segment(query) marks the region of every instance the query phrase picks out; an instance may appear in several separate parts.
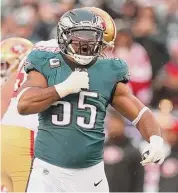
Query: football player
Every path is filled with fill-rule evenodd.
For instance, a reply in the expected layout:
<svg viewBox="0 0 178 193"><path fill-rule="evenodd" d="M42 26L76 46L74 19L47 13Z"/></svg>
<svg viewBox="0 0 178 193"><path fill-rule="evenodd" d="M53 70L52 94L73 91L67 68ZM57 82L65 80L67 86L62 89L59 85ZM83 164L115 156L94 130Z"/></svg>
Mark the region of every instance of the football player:
<svg viewBox="0 0 178 193"><path fill-rule="evenodd" d="M18 111L17 111L15 98L16 98L17 91L20 86L26 79L26 74L23 67L23 61L26 56L33 48L33 44L29 41L22 38L15 37L6 39L1 42L1 65L8 67L4 69L3 76L4 84L1 90L2 91L1 98L1 117L3 117L1 121L1 159L2 163L1 168L1 192L10 192L14 190L16 192L24 192L30 170L31 162L33 156L34 132L28 129L36 130L38 123L37 115L23 116L19 115Z"/></svg>
<svg viewBox="0 0 178 193"><path fill-rule="evenodd" d="M29 41L25 39L16 37L11 37L13 38L8 38L2 41L0 45L1 45L1 79L0 77L1 83L2 100L1 115L1 120L7 110L8 106L9 106L12 95L15 95L15 93L19 87L19 86L25 79L26 75L23 68L23 64L22 60L26 54L30 52L33 46L33 44ZM19 65L20 63L21 62L21 65Z"/></svg>
<svg viewBox="0 0 178 193"><path fill-rule="evenodd" d="M147 157L141 163L144 165L156 162L160 164L164 161L163 142L159 126L152 112L130 93L127 83L129 79L129 73L128 68L125 62L116 58L111 59L99 58L105 45L103 36L106 25L101 16L90 10L83 8L67 11L61 18L58 24L57 31L57 43L49 47L54 41L43 42L30 53L25 63L25 70L28 74L27 80L22 86L19 91L17 99L17 107L20 114L25 115L39 113L39 128L35 143L35 156L32 169L27 186L27 192L58 192L63 191L96 192L100 191L109 192L104 170L103 157L103 148L105 135L103 125L107 107L109 103L118 111L127 118L138 128L142 135L149 143L149 149Z"/></svg>
<svg viewBox="0 0 178 193"><path fill-rule="evenodd" d="M23 68L23 61L19 64L22 58L24 59L27 54L31 49L33 45L29 41L22 38L14 38L9 38L5 40L1 43L1 49L2 53L1 58L2 65L8 67L12 66L11 68L7 68L4 70L3 81L4 84L2 88L1 114L2 120L3 143L7 143L6 148L2 148L4 152L2 157L7 166L10 162L7 162L7 147L16 145L18 144L17 141L20 143L18 147L21 153L22 148L22 144L27 146L23 150L27 152L27 156L31 158L29 155L29 149L31 157L33 154L33 148L34 134L28 130L24 130L24 126L31 129L31 128L36 131L37 120L37 116L20 116L16 111L16 107L15 100L17 91L20 86L26 79L26 75ZM112 48L116 35L116 29L114 23L112 19L107 12L97 8L90 7L87 9L92 9L96 13L102 17L107 24L104 33L104 38L105 48ZM2 180L2 191L12 191L13 183L11 176L11 167L14 168L12 163L10 168L9 166L9 174L7 174L7 170L1 174ZM26 176L23 176L23 181L15 183L14 187L15 191L24 191L24 184L26 183L28 174L29 164L28 165L25 172ZM52 40L48 46L48 47L58 47L56 40ZM15 152L13 146L13 151L11 157L15 158L14 155L20 158L16 150ZM19 165L24 165L23 160L24 162L23 156L21 160L15 169L19 169ZM10 137L10 133L12 133L13 141L8 140ZM41 47L41 42L35 45L37 47ZM22 49L23 44L26 48L29 47L28 49ZM9 131L14 128L13 133ZM21 133L20 138L18 137L19 132ZM16 50L14 53L14 46ZM30 143L28 142L30 138ZM23 134L25 131L25 135ZM20 176L17 178L21 178ZM11 179L10 181L7 179ZM23 142L26 141L26 143ZM2 146L5 147L5 145Z"/></svg>
<svg viewBox="0 0 178 193"><path fill-rule="evenodd" d="M92 11L97 15L101 17L102 17L102 20L103 18L105 24L105 28L103 36L103 48L102 50L103 54L107 55L109 55L107 54L112 55L113 47L114 49L114 44L116 37L117 32L115 23L111 16L106 12L101 9L94 7L86 7L85 9L91 10Z"/></svg>

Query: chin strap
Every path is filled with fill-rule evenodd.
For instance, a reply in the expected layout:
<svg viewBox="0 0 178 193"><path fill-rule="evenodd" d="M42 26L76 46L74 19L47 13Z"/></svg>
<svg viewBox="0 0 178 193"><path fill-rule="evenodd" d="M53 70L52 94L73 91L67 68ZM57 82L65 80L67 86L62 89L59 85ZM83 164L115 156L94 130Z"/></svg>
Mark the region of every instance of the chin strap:
<svg viewBox="0 0 178 193"><path fill-rule="evenodd" d="M76 54L72 55L75 57L73 57L76 62L82 65L86 65L90 63L95 57L93 56L84 56Z"/></svg>

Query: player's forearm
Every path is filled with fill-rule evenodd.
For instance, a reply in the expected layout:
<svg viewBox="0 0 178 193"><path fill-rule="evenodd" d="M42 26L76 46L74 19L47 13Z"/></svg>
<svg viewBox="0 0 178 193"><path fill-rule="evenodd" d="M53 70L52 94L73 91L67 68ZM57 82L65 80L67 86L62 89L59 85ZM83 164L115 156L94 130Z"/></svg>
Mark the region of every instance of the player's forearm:
<svg viewBox="0 0 178 193"><path fill-rule="evenodd" d="M13 92L13 89L16 77L16 73L12 74L12 75L1 89L1 113L0 117L1 116L0 118L2 119L4 115L7 110L10 103Z"/></svg>
<svg viewBox="0 0 178 193"><path fill-rule="evenodd" d="M161 136L161 132L160 127L158 123L158 122L153 114L150 110L146 110L148 111L145 111L140 120L136 125L136 126L139 130L142 135L145 139L146 140L149 142L150 137L153 135Z"/></svg>
<svg viewBox="0 0 178 193"><path fill-rule="evenodd" d="M54 87L42 88L32 87L34 88L30 88L26 91L22 95L19 100L18 105L17 104L18 111L21 115L25 115L39 113L45 110L50 107L53 103L60 99L60 98Z"/></svg>

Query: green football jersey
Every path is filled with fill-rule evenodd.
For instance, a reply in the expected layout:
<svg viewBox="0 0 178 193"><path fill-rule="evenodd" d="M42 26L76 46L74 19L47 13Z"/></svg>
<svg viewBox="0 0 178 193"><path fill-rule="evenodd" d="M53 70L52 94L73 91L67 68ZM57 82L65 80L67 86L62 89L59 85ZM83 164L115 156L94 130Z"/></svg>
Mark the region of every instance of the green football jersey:
<svg viewBox="0 0 178 193"><path fill-rule="evenodd" d="M82 168L89 167L102 161L103 155L103 150L105 135L103 125L107 106L111 99L112 92L117 82L126 80L128 77L128 67L121 59L98 59L94 64L86 68L89 78L89 90L85 90L75 94L71 94L52 104L48 109L41 113L39 113L39 128L35 143L35 156L47 162L61 167L72 168ZM60 83L67 79L72 72L72 68L66 62L60 52L55 50L40 50L36 49L30 53L27 59L25 70L27 73L32 70L36 70L45 76L49 86L55 85Z"/></svg>

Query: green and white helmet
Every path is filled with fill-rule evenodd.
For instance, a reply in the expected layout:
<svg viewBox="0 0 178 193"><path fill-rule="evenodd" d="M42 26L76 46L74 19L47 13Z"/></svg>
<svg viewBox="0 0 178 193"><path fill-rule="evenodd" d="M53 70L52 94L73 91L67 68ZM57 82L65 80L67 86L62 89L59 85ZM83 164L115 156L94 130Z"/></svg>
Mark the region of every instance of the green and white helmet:
<svg viewBox="0 0 178 193"><path fill-rule="evenodd" d="M78 9L74 9L67 12L62 16L58 23L57 35L58 43L62 53L69 56L74 59L74 61L81 65L86 65L93 61L94 60L101 54L104 40L103 37L106 24L105 24L104 20L93 12L84 8L80 8Z"/></svg>

